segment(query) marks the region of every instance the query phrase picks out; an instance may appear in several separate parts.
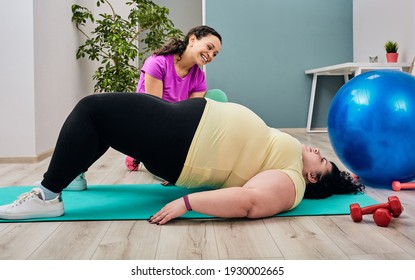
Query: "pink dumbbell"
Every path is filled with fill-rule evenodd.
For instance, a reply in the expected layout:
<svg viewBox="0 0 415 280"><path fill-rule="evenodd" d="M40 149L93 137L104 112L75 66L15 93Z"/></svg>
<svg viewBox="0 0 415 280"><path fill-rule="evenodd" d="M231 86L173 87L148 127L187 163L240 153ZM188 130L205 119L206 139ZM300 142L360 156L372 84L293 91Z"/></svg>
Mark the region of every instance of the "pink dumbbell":
<svg viewBox="0 0 415 280"><path fill-rule="evenodd" d="M400 191L402 189L415 189L415 182L402 183L398 181L393 181L392 184L392 189L395 191Z"/></svg>
<svg viewBox="0 0 415 280"><path fill-rule="evenodd" d="M125 160L126 167L131 171L138 171L139 169L139 164L137 164L135 163L135 159L133 157L127 156Z"/></svg>

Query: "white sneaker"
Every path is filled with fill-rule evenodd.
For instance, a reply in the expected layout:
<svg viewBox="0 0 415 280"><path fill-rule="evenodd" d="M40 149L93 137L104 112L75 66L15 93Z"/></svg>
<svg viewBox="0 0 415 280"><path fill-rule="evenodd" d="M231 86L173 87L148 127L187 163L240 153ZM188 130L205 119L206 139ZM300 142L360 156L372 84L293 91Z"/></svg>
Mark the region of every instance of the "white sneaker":
<svg viewBox="0 0 415 280"><path fill-rule="evenodd" d="M42 218L46 218L62 216L64 213L64 206L60 194L57 198L50 200L45 200L44 198L45 196L43 192L40 188L34 188L29 192L27 192L20 195L17 200L10 204L0 206L0 219L23 219Z"/></svg>
<svg viewBox="0 0 415 280"><path fill-rule="evenodd" d="M82 191L87 189L87 182L85 178L85 174L83 173L82 173L76 177L64 190L69 191ZM41 180L35 182L32 184L36 187L40 187L41 185Z"/></svg>
<svg viewBox="0 0 415 280"><path fill-rule="evenodd" d="M85 178L85 174L83 172L75 178L64 190L75 191L82 191L87 189L87 182Z"/></svg>

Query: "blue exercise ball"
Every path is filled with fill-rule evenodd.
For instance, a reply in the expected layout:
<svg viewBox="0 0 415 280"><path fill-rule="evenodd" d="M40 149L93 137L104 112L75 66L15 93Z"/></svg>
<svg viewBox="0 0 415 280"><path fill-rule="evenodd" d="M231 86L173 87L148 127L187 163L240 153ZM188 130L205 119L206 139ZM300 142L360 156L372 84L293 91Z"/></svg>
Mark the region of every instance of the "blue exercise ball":
<svg viewBox="0 0 415 280"><path fill-rule="evenodd" d="M349 170L360 178L364 184L369 186L390 188L393 181L409 182L415 179L415 77L406 72L395 70L376 70L363 73L353 78L339 89L333 100L328 113L328 135L334 151L341 161Z"/></svg>

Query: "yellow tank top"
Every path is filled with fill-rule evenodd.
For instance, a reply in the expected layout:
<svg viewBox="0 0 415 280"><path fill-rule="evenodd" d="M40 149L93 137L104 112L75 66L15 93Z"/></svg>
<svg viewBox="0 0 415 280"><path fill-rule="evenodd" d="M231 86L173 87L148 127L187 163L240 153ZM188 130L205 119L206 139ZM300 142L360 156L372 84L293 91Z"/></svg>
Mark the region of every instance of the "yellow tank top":
<svg viewBox="0 0 415 280"><path fill-rule="evenodd" d="M273 169L281 170L289 176L295 185L296 197L293 208L299 204L303 197L305 189L305 181L302 175L302 150L300 142L293 137L276 129L268 127L262 119L249 109L239 104L218 102L207 98L207 103L200 122L193 139L182 171L176 184L177 186L189 188L209 186L214 188L241 187L251 178L262 171Z"/></svg>

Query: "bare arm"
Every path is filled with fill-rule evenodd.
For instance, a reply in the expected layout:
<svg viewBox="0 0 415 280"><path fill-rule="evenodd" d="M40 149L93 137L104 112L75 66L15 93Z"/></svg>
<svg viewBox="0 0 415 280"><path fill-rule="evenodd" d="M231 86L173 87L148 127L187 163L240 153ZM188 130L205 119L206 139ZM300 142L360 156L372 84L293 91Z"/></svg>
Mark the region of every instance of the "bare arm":
<svg viewBox="0 0 415 280"><path fill-rule="evenodd" d="M227 218L236 218L240 217L257 218L271 216L291 208L295 200L295 190L294 185L290 178L284 173L278 170L269 170L261 173L252 178L242 187L234 187L209 191L194 193L189 195L189 201L194 211L213 216ZM153 216L150 222L154 223L163 224L187 212L183 199L181 198L169 203Z"/></svg>
<svg viewBox="0 0 415 280"><path fill-rule="evenodd" d="M191 93L189 98L201 98L205 96L206 92L193 92Z"/></svg>
<svg viewBox="0 0 415 280"><path fill-rule="evenodd" d="M146 93L162 98L163 92L163 81L155 78L148 74L145 74L144 81Z"/></svg>

